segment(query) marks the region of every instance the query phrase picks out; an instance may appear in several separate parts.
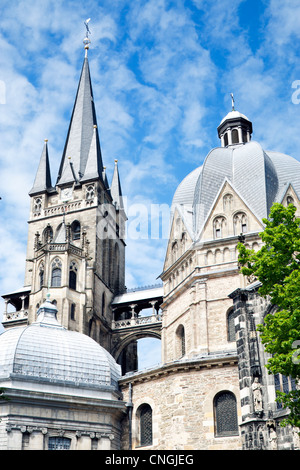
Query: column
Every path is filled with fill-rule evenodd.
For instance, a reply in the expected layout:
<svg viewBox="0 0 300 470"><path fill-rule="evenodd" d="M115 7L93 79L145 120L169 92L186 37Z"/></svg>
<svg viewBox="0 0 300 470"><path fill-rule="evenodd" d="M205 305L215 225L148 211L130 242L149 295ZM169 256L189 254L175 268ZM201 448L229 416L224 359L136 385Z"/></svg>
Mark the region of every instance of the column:
<svg viewBox="0 0 300 470"><path fill-rule="evenodd" d="M227 131L228 141L228 145L232 145L232 138L231 129L230 127Z"/></svg>
<svg viewBox="0 0 300 470"><path fill-rule="evenodd" d="M106 435L102 435L101 438L99 445L99 450L110 450L111 448L111 441L113 438L113 436Z"/></svg>
<svg viewBox="0 0 300 470"><path fill-rule="evenodd" d="M7 450L22 450L22 434L21 430L17 429L11 430L13 429L8 428L7 431Z"/></svg>
<svg viewBox="0 0 300 470"><path fill-rule="evenodd" d="M33 430L30 434L29 443L29 450L44 450L44 434L43 436L42 432L33 432Z"/></svg>
<svg viewBox="0 0 300 470"><path fill-rule="evenodd" d="M239 126L238 129L239 143L243 143L242 130L241 126Z"/></svg>

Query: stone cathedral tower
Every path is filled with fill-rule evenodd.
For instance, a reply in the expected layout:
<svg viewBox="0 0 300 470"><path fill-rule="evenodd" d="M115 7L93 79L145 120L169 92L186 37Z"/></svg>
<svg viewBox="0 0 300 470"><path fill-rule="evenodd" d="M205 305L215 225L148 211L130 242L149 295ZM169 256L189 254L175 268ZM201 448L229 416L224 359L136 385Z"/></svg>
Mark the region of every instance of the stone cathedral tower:
<svg viewBox="0 0 300 470"><path fill-rule="evenodd" d="M111 347L111 312L109 307L113 296L124 291L125 245L123 238L126 216L123 208L121 187L116 159L112 181L109 187L102 159L87 53L89 45L85 45L86 51L73 110L56 182L52 185L47 140L45 142L33 186L29 193L31 199L26 263L25 288L21 291L5 296L5 300L16 306L17 315L4 314L4 328L33 322L38 308L45 300L48 290L57 307L59 314L59 320L64 327L89 335L109 351Z"/></svg>

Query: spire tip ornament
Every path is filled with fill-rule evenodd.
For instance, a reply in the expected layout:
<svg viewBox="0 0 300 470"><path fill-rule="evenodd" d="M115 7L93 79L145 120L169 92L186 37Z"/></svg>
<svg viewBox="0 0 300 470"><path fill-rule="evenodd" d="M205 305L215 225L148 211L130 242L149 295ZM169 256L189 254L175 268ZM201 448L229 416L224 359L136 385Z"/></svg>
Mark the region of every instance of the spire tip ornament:
<svg viewBox="0 0 300 470"><path fill-rule="evenodd" d="M236 110L235 109L235 102L233 93L230 93L232 102L232 111Z"/></svg>
<svg viewBox="0 0 300 470"><path fill-rule="evenodd" d="M91 18L86 19L84 22L86 29L86 35L83 41L84 46L85 50L85 57L87 57L87 52L89 48L89 45L91 42L89 38L90 33L91 34L88 24Z"/></svg>

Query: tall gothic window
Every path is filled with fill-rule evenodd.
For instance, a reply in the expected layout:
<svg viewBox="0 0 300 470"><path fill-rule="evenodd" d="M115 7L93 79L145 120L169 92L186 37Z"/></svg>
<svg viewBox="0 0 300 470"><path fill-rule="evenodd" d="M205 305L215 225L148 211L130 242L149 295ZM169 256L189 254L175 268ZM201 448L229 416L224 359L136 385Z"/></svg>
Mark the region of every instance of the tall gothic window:
<svg viewBox="0 0 300 470"><path fill-rule="evenodd" d="M75 318L76 304L74 303L72 303L70 307L70 318L71 320L75 320Z"/></svg>
<svg viewBox="0 0 300 470"><path fill-rule="evenodd" d="M81 230L80 223L77 221L75 221L71 224L72 240L79 240L80 238L80 234Z"/></svg>
<svg viewBox="0 0 300 470"><path fill-rule="evenodd" d="M237 408L236 397L232 392L228 391L223 391L216 395L214 401L215 428L215 433L216 437L231 436L238 435L238 429Z"/></svg>
<svg viewBox="0 0 300 470"><path fill-rule="evenodd" d="M139 409L140 431L140 444L141 446L145 446L152 445L152 411L151 406L147 404L143 404Z"/></svg>
<svg viewBox="0 0 300 470"><path fill-rule="evenodd" d="M51 281L51 287L60 287L61 285L61 272L62 264L59 258L55 258L55 259L52 264Z"/></svg>
<svg viewBox="0 0 300 470"><path fill-rule="evenodd" d="M69 287L72 289L76 290L77 278L77 263L76 265L75 261L72 261L70 265L69 272Z"/></svg>
<svg viewBox="0 0 300 470"><path fill-rule="evenodd" d="M44 285L44 263L41 263L40 267L39 268L39 284L40 290Z"/></svg>
<svg viewBox="0 0 300 470"><path fill-rule="evenodd" d="M53 241L53 230L49 223L43 233L43 244L50 243Z"/></svg>
<svg viewBox="0 0 300 470"><path fill-rule="evenodd" d="M235 325L234 321L235 317L234 316L234 312L231 308L227 315L227 338L229 342L231 342L235 341L236 337L235 336Z"/></svg>
<svg viewBox="0 0 300 470"><path fill-rule="evenodd" d="M294 390L296 390L296 382L294 378L285 376L281 374L277 373L279 374L274 375L274 380L275 390L281 392L288 393ZM277 403L277 408L280 409L282 408L282 403L278 402Z"/></svg>

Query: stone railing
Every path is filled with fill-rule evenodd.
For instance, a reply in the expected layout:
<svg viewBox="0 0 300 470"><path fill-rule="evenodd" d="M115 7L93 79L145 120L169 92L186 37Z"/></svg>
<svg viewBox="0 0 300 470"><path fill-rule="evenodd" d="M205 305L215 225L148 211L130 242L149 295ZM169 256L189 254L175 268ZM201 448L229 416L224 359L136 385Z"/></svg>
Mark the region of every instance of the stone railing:
<svg viewBox="0 0 300 470"><path fill-rule="evenodd" d="M157 324L162 322L162 316L161 314L157 314L155 315L140 317L135 317L133 318L114 321L113 319L112 324L112 329L121 329L126 328L139 327L145 325L150 325Z"/></svg>
<svg viewBox="0 0 300 470"><path fill-rule="evenodd" d="M2 323L12 321L19 320L23 319L28 318L28 311L23 309L22 310L13 312L5 312L4 311Z"/></svg>
<svg viewBox="0 0 300 470"><path fill-rule="evenodd" d="M65 213L66 211L68 212L75 211L81 209L81 201L73 201L75 202L66 203L55 206L50 207L45 209L44 212L44 216L47 217L53 215L57 215Z"/></svg>
<svg viewBox="0 0 300 470"><path fill-rule="evenodd" d="M41 250L49 252L62 252L69 251L69 252L78 256L82 256L83 251L82 248L77 247L74 245L70 243L52 243L50 242L38 247L38 250Z"/></svg>

